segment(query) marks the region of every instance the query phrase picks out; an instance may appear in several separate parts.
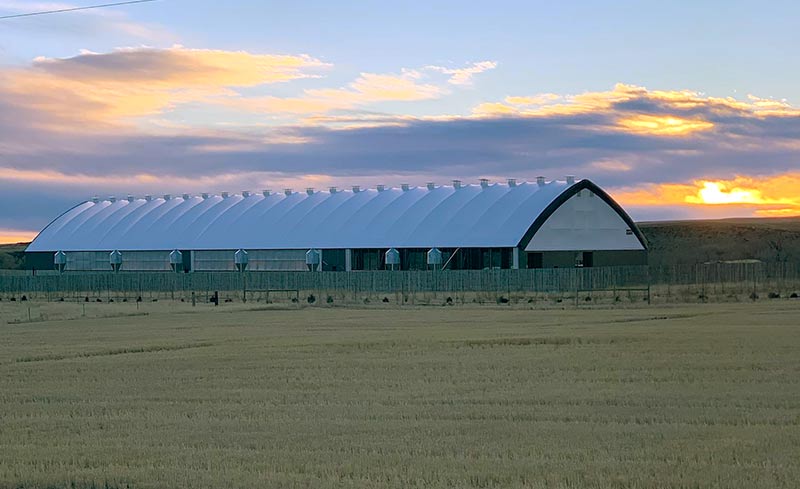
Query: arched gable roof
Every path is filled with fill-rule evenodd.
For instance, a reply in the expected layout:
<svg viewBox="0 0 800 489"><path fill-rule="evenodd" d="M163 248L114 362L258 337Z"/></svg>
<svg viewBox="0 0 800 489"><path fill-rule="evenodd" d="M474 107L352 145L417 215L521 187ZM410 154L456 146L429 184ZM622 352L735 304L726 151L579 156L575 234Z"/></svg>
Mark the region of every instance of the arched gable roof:
<svg viewBox="0 0 800 489"><path fill-rule="evenodd" d="M531 183L426 187L397 189L301 193L285 193L198 197L144 200L92 201L83 202L61 215L44 229L28 247L29 252L62 251L155 250L273 249L416 248L447 247L496 248L524 245L553 211L571 195L583 188L590 188L613 207L630 225L644 246L644 238L625 212L604 192L587 179L572 185L559 180L543 184Z"/></svg>

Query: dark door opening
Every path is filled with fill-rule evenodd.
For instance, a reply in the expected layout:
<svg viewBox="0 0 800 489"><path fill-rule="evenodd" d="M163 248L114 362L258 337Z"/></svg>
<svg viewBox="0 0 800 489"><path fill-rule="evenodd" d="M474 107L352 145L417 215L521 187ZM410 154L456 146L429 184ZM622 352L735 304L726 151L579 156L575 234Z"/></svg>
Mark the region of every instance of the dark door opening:
<svg viewBox="0 0 800 489"><path fill-rule="evenodd" d="M583 252L582 261L582 266L585 267L592 267L593 265L593 252L586 251L588 252Z"/></svg>
<svg viewBox="0 0 800 489"><path fill-rule="evenodd" d="M184 273L189 273L191 270L191 265L192 261L191 258L191 250L181 250L180 252L182 256L182 266Z"/></svg>
<svg viewBox="0 0 800 489"><path fill-rule="evenodd" d="M543 253L539 252L528 252L527 255L527 268L532 269L543 268Z"/></svg>

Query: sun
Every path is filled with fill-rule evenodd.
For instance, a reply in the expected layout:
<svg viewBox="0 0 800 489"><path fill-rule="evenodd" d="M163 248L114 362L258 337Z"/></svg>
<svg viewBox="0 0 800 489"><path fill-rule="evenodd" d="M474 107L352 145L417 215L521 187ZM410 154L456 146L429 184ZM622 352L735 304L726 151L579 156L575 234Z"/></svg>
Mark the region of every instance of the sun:
<svg viewBox="0 0 800 489"><path fill-rule="evenodd" d="M762 204L767 203L759 190L738 188L739 187L728 189L723 182L703 181L703 187L697 191L697 195L686 197L686 203L705 204Z"/></svg>

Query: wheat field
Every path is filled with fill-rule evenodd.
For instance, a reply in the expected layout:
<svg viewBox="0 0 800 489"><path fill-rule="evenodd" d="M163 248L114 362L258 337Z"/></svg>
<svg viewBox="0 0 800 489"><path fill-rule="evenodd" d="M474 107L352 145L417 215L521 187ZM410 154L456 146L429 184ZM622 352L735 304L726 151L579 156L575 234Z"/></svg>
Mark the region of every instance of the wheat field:
<svg viewBox="0 0 800 489"><path fill-rule="evenodd" d="M800 480L800 301L784 300L767 303L568 310L531 310L498 307L248 308L243 305L189 307L184 304L83 304L0 303L0 487L17 488L239 488L272 487L347 488L471 487L552 488L791 488Z"/></svg>

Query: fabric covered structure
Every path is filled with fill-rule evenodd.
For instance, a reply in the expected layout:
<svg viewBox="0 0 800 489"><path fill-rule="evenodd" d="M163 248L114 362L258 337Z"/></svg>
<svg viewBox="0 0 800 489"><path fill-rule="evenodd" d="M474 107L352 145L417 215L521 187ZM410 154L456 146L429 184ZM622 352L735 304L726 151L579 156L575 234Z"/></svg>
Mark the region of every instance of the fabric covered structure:
<svg viewBox="0 0 800 489"><path fill-rule="evenodd" d="M646 251L646 242L630 218L604 191L588 180L574 181L488 183L483 180L480 185L454 185L368 189L253 193L151 198L95 199L80 203L51 222L28 247L28 253L107 253L112 250L127 252L158 252L159 257L173 250L189 251L192 263L203 263L203 252L214 256L205 260L213 270L233 268L232 253L239 249L276 252L274 267L256 265L250 269L305 269L301 259L307 249L320 249L323 254L342 262L336 269L352 269L353 250L387 250L394 247L404 253L436 247L443 250L505 250L515 256L506 260L520 266L518 254L555 251ZM539 240L552 248L539 250L535 247L538 230L548 233ZM599 236L595 247L591 236ZM578 203L583 191L588 195ZM270 263L268 253L262 260Z"/></svg>

